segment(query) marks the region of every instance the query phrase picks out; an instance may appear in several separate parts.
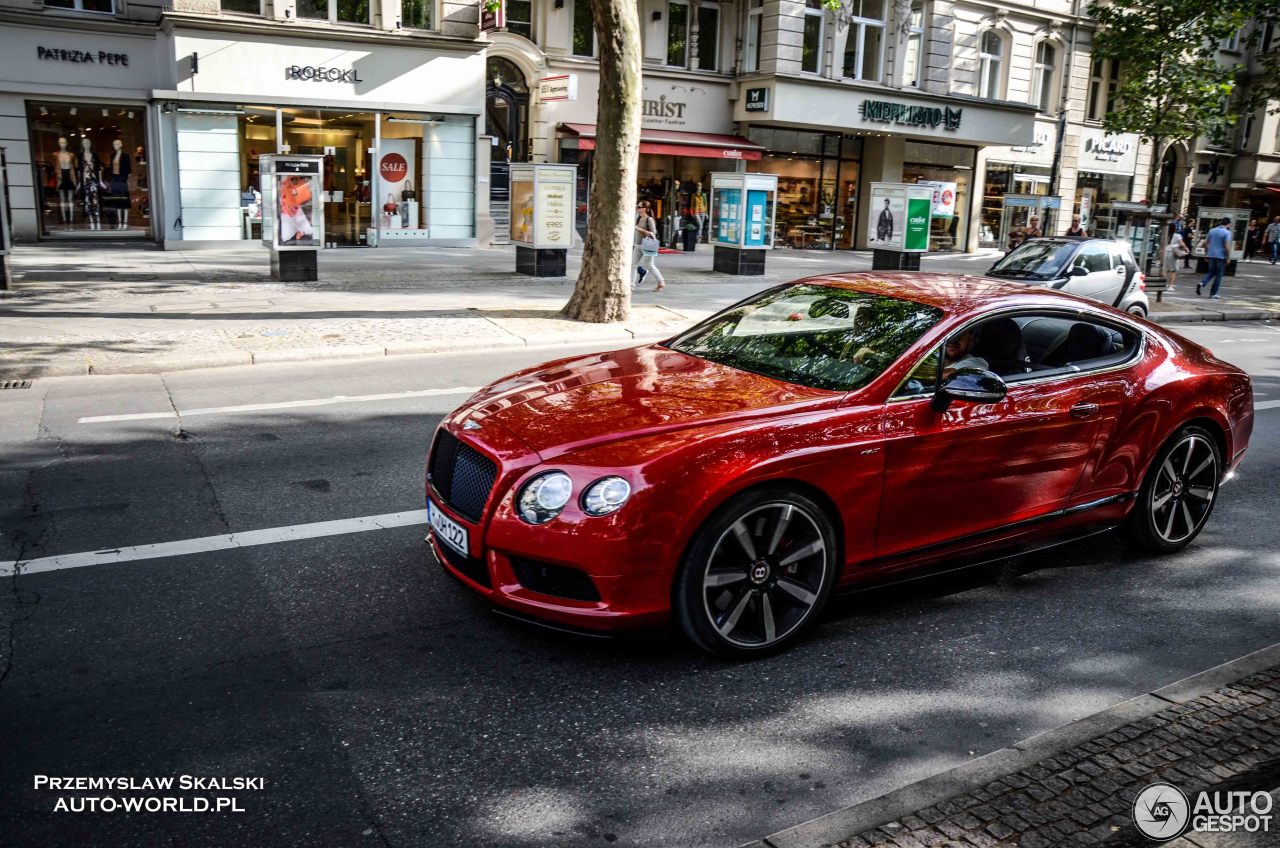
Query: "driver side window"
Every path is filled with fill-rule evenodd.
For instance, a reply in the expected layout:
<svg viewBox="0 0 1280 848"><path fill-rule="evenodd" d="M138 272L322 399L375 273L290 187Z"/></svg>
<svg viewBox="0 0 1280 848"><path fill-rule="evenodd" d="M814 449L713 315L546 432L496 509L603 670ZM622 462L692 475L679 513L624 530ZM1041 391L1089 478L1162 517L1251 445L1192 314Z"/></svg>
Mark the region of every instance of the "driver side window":
<svg viewBox="0 0 1280 848"><path fill-rule="evenodd" d="M1110 252L1106 246L1091 245L1082 249L1075 261L1075 266L1083 268L1090 273L1108 271L1111 267L1111 259Z"/></svg>
<svg viewBox="0 0 1280 848"><path fill-rule="evenodd" d="M939 371L939 366L942 348L941 344L922 359L893 394L894 398L910 397L925 394L931 394L936 390Z"/></svg>

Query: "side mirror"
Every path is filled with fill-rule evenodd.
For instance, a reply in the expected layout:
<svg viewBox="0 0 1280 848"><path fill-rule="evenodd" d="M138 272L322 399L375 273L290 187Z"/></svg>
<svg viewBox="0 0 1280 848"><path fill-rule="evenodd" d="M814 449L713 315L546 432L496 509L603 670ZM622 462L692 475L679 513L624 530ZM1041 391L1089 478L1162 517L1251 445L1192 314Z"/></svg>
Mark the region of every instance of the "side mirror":
<svg viewBox="0 0 1280 848"><path fill-rule="evenodd" d="M1087 269L1082 266L1074 266L1071 271L1071 276L1075 276L1082 277L1086 276L1090 273Z"/></svg>
<svg viewBox="0 0 1280 848"><path fill-rule="evenodd" d="M945 412L953 400L961 400L976 403L993 404L1003 400L1007 394L1007 384L993 372L975 369L964 369L944 379L934 394L932 408L939 412Z"/></svg>

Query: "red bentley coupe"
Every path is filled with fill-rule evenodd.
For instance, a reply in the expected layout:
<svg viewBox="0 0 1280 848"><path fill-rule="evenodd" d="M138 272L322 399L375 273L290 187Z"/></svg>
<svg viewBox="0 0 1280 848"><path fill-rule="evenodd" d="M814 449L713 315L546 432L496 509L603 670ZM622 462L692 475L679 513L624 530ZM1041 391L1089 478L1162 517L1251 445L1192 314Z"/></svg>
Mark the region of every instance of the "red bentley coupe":
<svg viewBox="0 0 1280 848"><path fill-rule="evenodd" d="M480 391L440 424L428 460L426 490L433 550L448 572L502 611L571 629L604 632L661 625L673 619L698 646L721 655L749 656L773 651L796 638L834 591L920 568L973 564L1120 526L1142 550L1173 553L1193 540L1208 519L1225 476L1243 457L1254 424L1251 378L1202 347L1135 317L1071 295L964 276L894 273L815 277L764 290L666 342L553 362L512 375Z"/></svg>

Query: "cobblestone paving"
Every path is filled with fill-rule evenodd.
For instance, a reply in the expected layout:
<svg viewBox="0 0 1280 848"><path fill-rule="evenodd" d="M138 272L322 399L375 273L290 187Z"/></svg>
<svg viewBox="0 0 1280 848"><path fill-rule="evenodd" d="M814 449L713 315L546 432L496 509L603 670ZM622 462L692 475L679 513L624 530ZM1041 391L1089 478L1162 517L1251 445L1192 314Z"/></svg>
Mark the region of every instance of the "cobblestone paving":
<svg viewBox="0 0 1280 848"><path fill-rule="evenodd" d="M1043 760L972 791L837 843L838 848L994 848L1054 848L1071 845L1151 845L1132 824L1131 809L1135 796L1148 784L1164 781L1188 794L1227 785L1234 789L1270 791L1280 785L1280 670L1279 666L1251 676L1188 703L1179 704ZM1272 834L1272 844L1280 844L1280 834ZM1195 844L1182 839L1176 845Z"/></svg>

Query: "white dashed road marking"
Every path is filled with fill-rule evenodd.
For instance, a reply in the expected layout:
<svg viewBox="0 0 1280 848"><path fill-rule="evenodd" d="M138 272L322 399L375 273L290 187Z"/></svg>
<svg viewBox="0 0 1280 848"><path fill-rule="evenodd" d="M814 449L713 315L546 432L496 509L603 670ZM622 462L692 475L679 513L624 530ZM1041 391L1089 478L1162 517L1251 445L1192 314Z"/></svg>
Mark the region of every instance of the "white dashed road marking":
<svg viewBox="0 0 1280 848"><path fill-rule="evenodd" d="M428 511L423 509L402 512L272 528L153 544L37 558L28 560L0 562L0 577L12 576L16 570L25 575L67 569L187 555L222 550L426 524Z"/></svg>
<svg viewBox="0 0 1280 848"><path fill-rule="evenodd" d="M180 416L217 415L346 404L373 402L449 395L472 394L480 387L456 387L358 396L339 396L317 399L204 408L176 412L171 411L95 416L80 418L77 423L84 424L161 419L174 419Z"/></svg>

